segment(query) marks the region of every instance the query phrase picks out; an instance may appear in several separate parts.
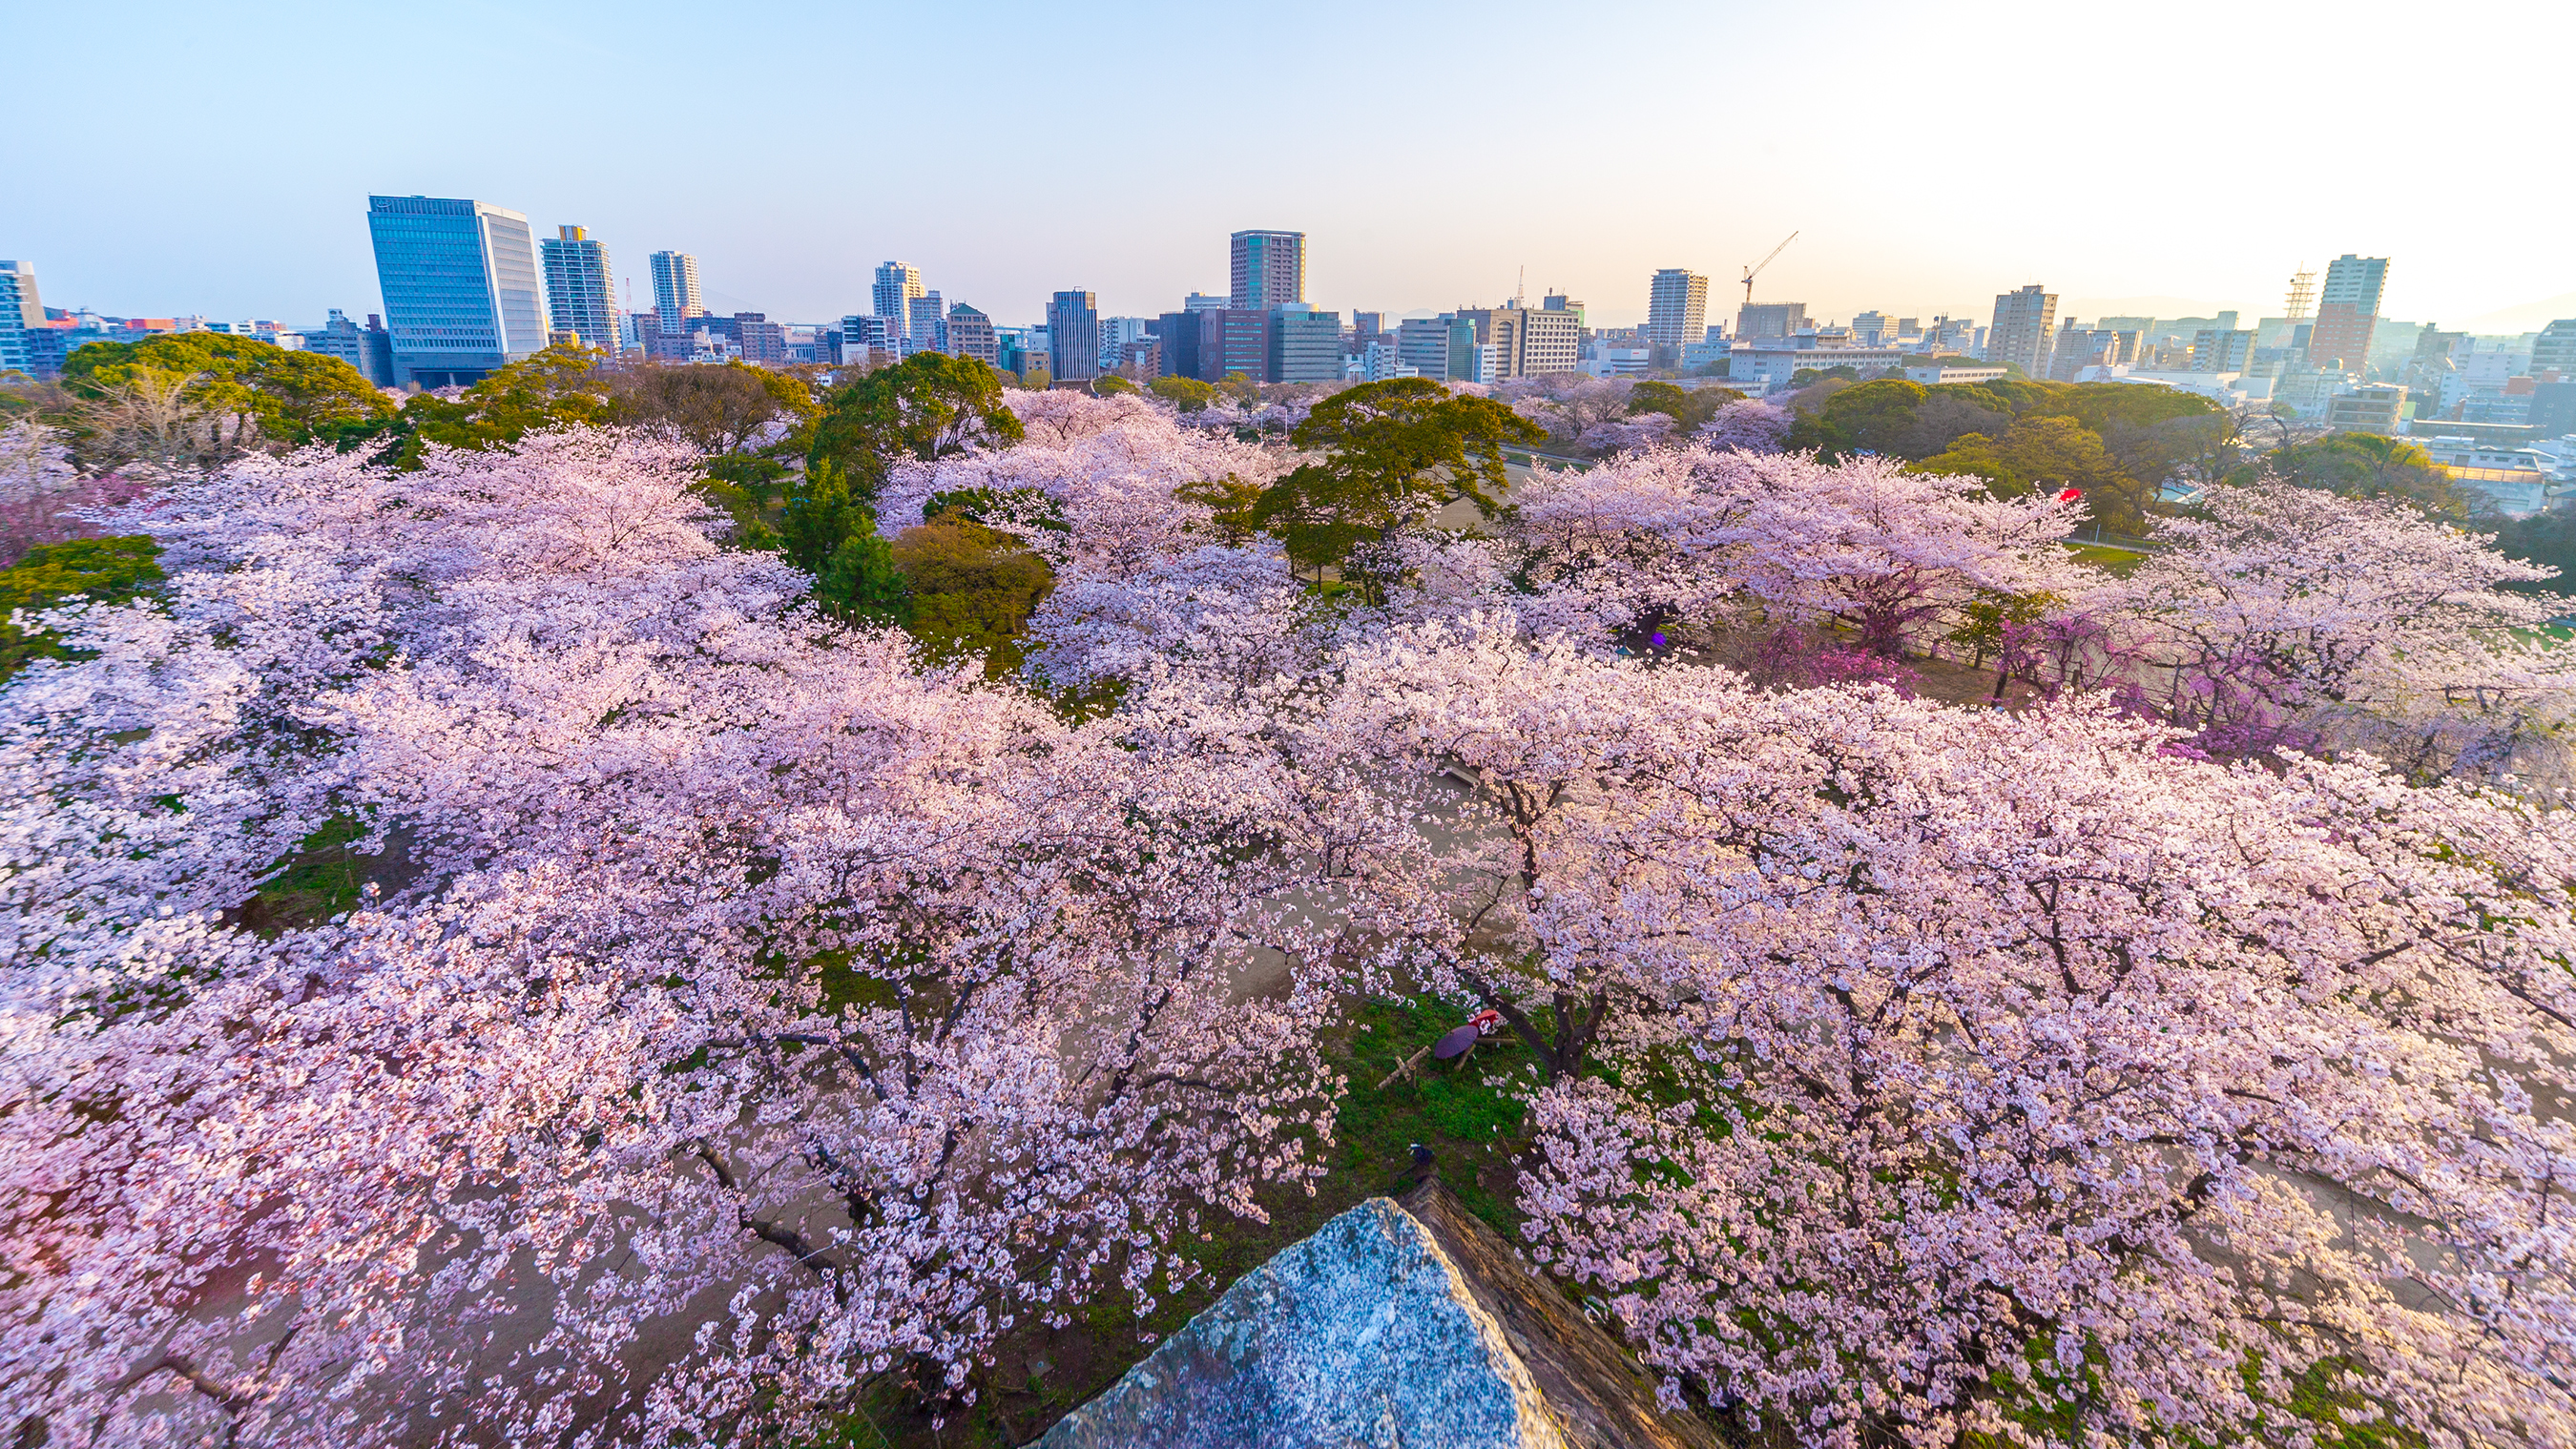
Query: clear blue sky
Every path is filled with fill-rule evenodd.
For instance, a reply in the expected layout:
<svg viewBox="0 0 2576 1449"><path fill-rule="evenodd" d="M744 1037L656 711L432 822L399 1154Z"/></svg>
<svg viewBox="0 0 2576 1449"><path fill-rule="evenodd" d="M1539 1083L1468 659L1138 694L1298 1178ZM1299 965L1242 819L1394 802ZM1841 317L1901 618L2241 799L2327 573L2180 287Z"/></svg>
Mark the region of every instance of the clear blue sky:
<svg viewBox="0 0 2576 1449"><path fill-rule="evenodd" d="M1402 311L1500 300L1526 265L1530 293L1563 286L1609 323L1640 318L1655 267L1691 266L1731 310L1738 270L1794 229L1803 233L1758 283L1764 300L1806 300L1817 314L1986 312L1996 291L2043 280L2076 311L2275 310L2288 271L2348 251L2393 257L2386 313L2450 324L2576 292L2576 208L2564 131L2576 4L1889 4L1530 4L1516 3L708 5L554 3L240 4L30 4L12 18L12 112L21 118L0 251L35 265L46 301L120 314L314 318L380 308L363 214L370 191L473 197L593 230L649 306L648 251L694 251L714 304L803 322L863 309L873 264L897 256L1003 323L1035 320L1050 289L1086 286L1116 315L1164 311L1190 289L1223 290L1229 230L1287 226L1310 234L1309 296L1327 308Z"/></svg>

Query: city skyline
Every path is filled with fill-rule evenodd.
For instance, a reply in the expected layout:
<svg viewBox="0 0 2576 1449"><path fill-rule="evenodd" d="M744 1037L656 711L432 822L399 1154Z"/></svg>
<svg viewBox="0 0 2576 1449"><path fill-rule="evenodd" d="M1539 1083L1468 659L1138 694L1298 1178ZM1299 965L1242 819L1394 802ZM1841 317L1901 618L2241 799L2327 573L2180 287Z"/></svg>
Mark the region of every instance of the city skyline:
<svg viewBox="0 0 2576 1449"><path fill-rule="evenodd" d="M27 51L68 57L114 49L137 70L315 73L399 70L448 75L439 125L300 124L284 94L242 101L263 142L247 170L227 127L154 128L149 103L117 108L27 156L21 194L60 199L15 217L0 248L38 268L50 303L122 313L314 317L378 304L360 211L365 194L470 196L523 212L539 230L579 223L621 260L620 305L650 306L642 258L663 249L699 256L710 309L820 321L867 310L872 267L900 255L1001 323L1035 322L1053 292L1081 286L1111 315L1158 315L1190 291L1226 291L1224 237L1253 223L1307 233L1305 296L1324 307L1408 314L1504 301L1520 282L1585 298L1597 326L1642 322L1651 273L1674 266L1712 278L1712 315L1732 315L1738 271L1794 229L1800 236L1762 276L1755 301L1803 301L1816 318L1974 312L1996 293L2043 280L2068 312L2275 313L2288 271L2345 253L2395 257L2383 314L2459 326L2509 308L2559 316L2574 278L2542 239L2576 225L2576 200L2537 184L2538 150L2449 144L2438 126L2372 126L2369 146L2327 145L2295 84L2248 84L2265 55L2302 74L2328 67L2393 104L2430 75L2503 71L2503 56L2446 32L2397 39L2400 10L2306 5L2255 6L2223 35L2018 6L1879 11L1868 25L1747 8L1633 7L1607 17L1431 6L1393 14L1323 4L1264 43L1281 61L1250 93L1278 98L1303 59L1334 58L1296 124L1253 133L1174 120L1105 128L1074 147L978 113L906 104L925 80L897 70L868 106L824 105L813 128L778 124L750 104L654 119L655 144L641 145L632 108L573 108L539 79L550 45L463 65L465 41L416 16L293 11L237 24L147 4L141 26L63 10L29 18ZM714 61L835 73L839 59L899 42L972 56L999 81L1044 58L1148 75L1166 58L1214 55L1251 34L1239 18L1147 8L1076 17L1025 7L1004 24L894 10L750 17L706 38ZM1560 100L1616 100L1617 122L1549 120L1474 129L1388 129L1376 95L1405 55L1438 53L1463 62L1546 50L1582 73ZM1998 112L1979 78L2081 61L2116 67L2107 112L2059 119ZM583 16L502 6L538 35L642 66L647 14L587 28ZM2481 135L2547 135L2545 86L2521 81L2481 96ZM2530 55L2576 30L2561 10L2530 5L2502 18ZM88 91L74 66L30 70L25 104L47 114ZM1851 97L1848 118L1782 121L1780 102L1822 88ZM2510 224L2454 212L2442 197L2515 195ZM1700 57L1702 73L1664 81L1633 72L1670 52ZM1991 181L1997 146L2046 186ZM1947 129L1890 125L1915 108L1945 113ZM525 146L538 126L586 144ZM2170 124L2215 107L2219 131ZM155 222L176 210L198 219L184 235Z"/></svg>

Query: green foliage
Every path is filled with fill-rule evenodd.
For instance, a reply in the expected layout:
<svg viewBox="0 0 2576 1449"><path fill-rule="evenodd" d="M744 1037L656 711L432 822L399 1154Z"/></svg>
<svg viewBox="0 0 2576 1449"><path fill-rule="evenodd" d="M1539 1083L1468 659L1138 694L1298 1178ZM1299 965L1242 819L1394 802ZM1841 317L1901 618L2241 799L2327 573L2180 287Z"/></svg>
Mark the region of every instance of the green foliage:
<svg viewBox="0 0 2576 1449"><path fill-rule="evenodd" d="M2576 503L2568 503L2525 517L2506 521L2498 527L2494 546L2508 556L2559 569L2559 578L2538 583L2506 586L2526 591L2576 594Z"/></svg>
<svg viewBox="0 0 2576 1449"><path fill-rule="evenodd" d="M2087 511L2106 526L2134 531L2142 526L2152 489L2129 478L2093 431L2069 416L2033 415L2016 420L1998 439L1972 433L1957 438L1946 450L1919 463L1919 471L1986 478L1998 495L2013 496L2071 486L2082 490Z"/></svg>
<svg viewBox="0 0 2576 1449"><path fill-rule="evenodd" d="M1018 670L1027 621L1053 585L1053 574L1044 561L1007 535L953 515L905 531L891 546L891 562L908 589L904 625L935 659L982 654L989 677L1002 678Z"/></svg>
<svg viewBox="0 0 2576 1449"><path fill-rule="evenodd" d="M81 597L100 604L124 603L148 592L165 578L158 564L159 546L147 536L73 540L30 548L12 567L0 570L0 680L11 678L35 658L68 659L87 656L64 646L56 634L43 630L25 631L8 619L14 611L47 609Z"/></svg>
<svg viewBox="0 0 2576 1449"><path fill-rule="evenodd" d="M888 624L902 623L907 616L909 595L908 580L896 562L892 543L871 530L851 534L833 549L817 577L813 596L826 611L853 621Z"/></svg>
<svg viewBox="0 0 2576 1449"><path fill-rule="evenodd" d="M281 929L316 926L357 907L363 901L367 876L360 855L348 848L367 833L355 818L343 816L329 822L299 843L299 848L260 889L242 914L242 923L261 934L274 936Z"/></svg>
<svg viewBox="0 0 2576 1449"><path fill-rule="evenodd" d="M395 416L394 404L380 389L342 359L306 350L289 351L253 338L210 332L163 334L132 343L93 342L74 349L65 359L61 383L72 396L95 401L146 374L189 379L182 395L200 409L255 418L263 435L296 445L319 441L345 444L381 431Z"/></svg>
<svg viewBox="0 0 2576 1449"><path fill-rule="evenodd" d="M1358 555L1364 545L1383 545L1407 529L1420 527L1445 504L1464 499L1490 517L1507 485L1502 449L1508 444L1530 445L1545 438L1545 431L1491 399L1456 395L1430 379L1400 378L1348 388L1317 404L1291 436L1299 448L1327 454L1323 461L1302 466L1263 492L1253 508L1253 522L1280 537L1293 561L1318 570L1338 565L1369 603L1382 603L1389 582L1382 563Z"/></svg>
<svg viewBox="0 0 2576 1449"><path fill-rule="evenodd" d="M600 425L617 420L616 402L600 370L606 354L574 344L559 344L489 374L452 401L425 394L413 397L402 410L394 456L401 466L417 467L425 443L464 449L487 449L516 442L529 433L559 426Z"/></svg>
<svg viewBox="0 0 2576 1449"><path fill-rule="evenodd" d="M1111 373L1095 379L1093 385L1094 395L1103 397L1137 393L1141 390L1129 379Z"/></svg>
<svg viewBox="0 0 2576 1449"><path fill-rule="evenodd" d="M1213 388L1216 393L1246 407L1257 407L1261 401L1260 385L1251 380L1246 373L1239 371L1227 372Z"/></svg>
<svg viewBox="0 0 2576 1449"><path fill-rule="evenodd" d="M608 379L614 391L613 421L668 432L708 455L730 454L772 421L790 422L788 438L766 451L773 453L804 453L821 407L805 378L736 361L721 366L648 364L621 370Z"/></svg>
<svg viewBox="0 0 2576 1449"><path fill-rule="evenodd" d="M1218 393L1213 385L1195 378L1168 376L1154 379L1147 388L1154 395L1177 406L1183 413L1204 410Z"/></svg>
<svg viewBox="0 0 2576 1449"><path fill-rule="evenodd" d="M1470 1011L1431 997L1371 1001L1357 1007L1345 1072L1349 1085L1336 1117L1337 1174L1349 1175L1352 1196L1400 1190L1413 1142L1433 1147L1442 1180L1471 1212L1508 1236L1517 1234L1520 1217L1510 1186L1512 1153L1521 1147L1526 1109L1520 1094L1536 1084L1538 1065L1514 1035L1504 1031L1482 1039L1466 1056L1446 1063L1426 1057L1402 1079L1379 1086L1397 1067L1464 1021Z"/></svg>
<svg viewBox="0 0 2576 1449"><path fill-rule="evenodd" d="M843 471L853 496L873 501L893 460L903 456L928 461L962 451L975 443L1007 444L1023 437L1022 425L1003 403L1003 375L979 360L925 352L859 378L834 391L815 426L808 463L831 462Z"/></svg>
<svg viewBox="0 0 2576 1449"><path fill-rule="evenodd" d="M2227 481L2248 482L2266 470L2288 482L2352 497L2409 503L2440 516L2463 521L2478 511L2480 499L2460 486L2415 443L2406 439L2345 431L2291 445L2244 464Z"/></svg>
<svg viewBox="0 0 2576 1449"><path fill-rule="evenodd" d="M1706 423L1727 403L1744 400L1746 395L1733 389L1713 388L1685 389L1668 382L1649 380L1636 383L1631 392L1628 412L1631 417L1657 413L1672 417L1683 433L1692 432Z"/></svg>
<svg viewBox="0 0 2576 1449"><path fill-rule="evenodd" d="M1803 368L1794 371L1791 378L1792 388L1803 388L1826 380L1835 379L1854 382L1861 381L1861 374L1855 365L1839 364L1825 369Z"/></svg>

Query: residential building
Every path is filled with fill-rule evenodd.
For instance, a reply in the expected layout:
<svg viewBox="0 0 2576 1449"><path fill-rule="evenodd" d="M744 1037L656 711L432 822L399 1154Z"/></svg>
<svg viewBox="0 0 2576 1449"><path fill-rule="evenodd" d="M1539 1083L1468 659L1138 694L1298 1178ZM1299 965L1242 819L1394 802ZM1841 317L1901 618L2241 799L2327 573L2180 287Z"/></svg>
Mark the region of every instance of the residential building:
<svg viewBox="0 0 2576 1449"><path fill-rule="evenodd" d="M2391 435L2399 432L2399 421L2404 414L2407 389L2403 386L2383 384L2366 384L2332 396L2326 400L2324 422L2331 431L2355 431Z"/></svg>
<svg viewBox="0 0 2576 1449"><path fill-rule="evenodd" d="M1233 233L1230 240L1231 309L1267 312L1288 304L1304 301L1304 233L1287 231L1250 230Z"/></svg>
<svg viewBox="0 0 2576 1449"><path fill-rule="evenodd" d="M904 301L905 325L898 350L905 356L926 352L944 352L949 350L945 334L947 307L937 290L916 290Z"/></svg>
<svg viewBox="0 0 2576 1449"><path fill-rule="evenodd" d="M1747 304L1740 308L1734 334L1737 340L1788 337L1808 326L1806 304L1798 302L1767 304Z"/></svg>
<svg viewBox="0 0 2576 1449"><path fill-rule="evenodd" d="M1142 317L1103 317L1098 320L1098 353L1103 370L1117 370L1127 345L1147 339L1149 325L1155 320Z"/></svg>
<svg viewBox="0 0 2576 1449"><path fill-rule="evenodd" d="M580 344L616 355L621 349L612 267L604 244L587 238L585 227L562 225L557 238L543 240L540 250L552 331L571 332Z"/></svg>
<svg viewBox="0 0 2576 1449"><path fill-rule="evenodd" d="M1049 373L1056 382L1088 381L1099 376L1097 341L1098 319L1096 294L1088 291L1070 290L1054 292L1048 307Z"/></svg>
<svg viewBox="0 0 2576 1449"><path fill-rule="evenodd" d="M2016 366L2033 379L2047 376L2048 352L2058 297L2045 291L2041 284L2032 284L2015 291L1997 295L1993 321L1985 341L1984 358L1993 363Z"/></svg>
<svg viewBox="0 0 2576 1449"><path fill-rule="evenodd" d="M1268 382L1330 382L1342 377L1339 313L1315 310L1310 304L1296 301L1271 310L1267 344Z"/></svg>
<svg viewBox="0 0 2576 1449"><path fill-rule="evenodd" d="M369 223L398 382L433 387L470 384L508 364L535 354L546 346L548 322L534 239L525 215L469 199L370 196Z"/></svg>
<svg viewBox="0 0 2576 1449"><path fill-rule="evenodd" d="M2048 377L2057 381L2071 381L2087 367L2110 366L2118 363L2120 333L2108 330L2078 328L2071 319L2057 334L2051 346Z"/></svg>
<svg viewBox="0 0 2576 1449"><path fill-rule="evenodd" d="M737 312L732 318L731 336L743 361L757 365L775 367L787 365L791 361L785 325L768 321L762 312Z"/></svg>
<svg viewBox="0 0 2576 1449"><path fill-rule="evenodd" d="M350 321L342 309L330 309L327 322L319 327L305 329L302 334L304 349L341 359L378 386L391 387L393 379L390 339L377 314L369 314L365 328Z"/></svg>
<svg viewBox="0 0 2576 1449"><path fill-rule="evenodd" d="M667 335L678 335L687 331L690 320L707 314L701 291L697 259L691 254L669 251L651 253L649 260L660 332Z"/></svg>
<svg viewBox="0 0 2576 1449"><path fill-rule="evenodd" d="M945 344L943 350L955 356L977 359L998 366L998 337L988 315L962 302L950 306L944 322Z"/></svg>
<svg viewBox="0 0 2576 1449"><path fill-rule="evenodd" d="M919 270L907 262L887 260L875 269L872 299L874 315L886 321L888 336L898 349L908 335L912 300L926 294Z"/></svg>
<svg viewBox="0 0 2576 1449"><path fill-rule="evenodd" d="M2313 365L2331 370L2360 372L2369 356L2373 332L2377 323L2388 263L2386 258L2363 258L2347 253L2330 264L2319 297L2307 354Z"/></svg>
<svg viewBox="0 0 2576 1449"><path fill-rule="evenodd" d="M1699 339L1705 325L1708 290L1708 278L1681 268L1665 268L1654 274L1650 284L1649 314L1644 333L1650 346L1677 349Z"/></svg>
<svg viewBox="0 0 2576 1449"><path fill-rule="evenodd" d="M850 315L840 319L840 363L848 367L893 361L897 353L896 341L885 317Z"/></svg>
<svg viewBox="0 0 2576 1449"><path fill-rule="evenodd" d="M2195 372L2246 372L2251 365L2256 333L2251 329L2197 329L2190 344L2189 361L2190 369ZM2131 354L2117 360L2129 361L2134 359L2134 334L2126 334L2132 339Z"/></svg>
<svg viewBox="0 0 2576 1449"><path fill-rule="evenodd" d="M0 370L37 375L30 334L48 321L41 300L33 267L22 261L0 261Z"/></svg>

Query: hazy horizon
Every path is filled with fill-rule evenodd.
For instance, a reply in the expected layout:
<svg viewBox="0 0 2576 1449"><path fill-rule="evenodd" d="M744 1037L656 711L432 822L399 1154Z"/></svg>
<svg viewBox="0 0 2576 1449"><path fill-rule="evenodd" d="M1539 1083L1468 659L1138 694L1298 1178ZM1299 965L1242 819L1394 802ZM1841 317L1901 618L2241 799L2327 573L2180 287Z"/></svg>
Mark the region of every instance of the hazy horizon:
<svg viewBox="0 0 2576 1449"><path fill-rule="evenodd" d="M1087 286L1110 314L1157 313L1226 284L1226 234L1254 226L1307 232L1310 300L1337 311L1442 309L1562 288L1606 326L1641 320L1652 271L1681 265L1711 276L1711 319L1733 316L1740 268L1797 231L1755 292L1842 319L1861 309L1986 317L1995 294L2037 280L2062 296L2060 315L2277 315L2290 271L2348 252L2392 258L2384 315L2509 333L2576 310L2576 202L2543 166L2556 109L2528 65L2576 44L2570 6L2487 6L2475 35L2425 32L2419 7L2301 4L2243 6L2218 29L2172 18L2011 4L1811 10L1651 4L1577 13L1525 5L1312 6L1288 20L1160 6L782 9L713 27L676 5L533 7L479 0L430 12L281 5L212 10L150 1L117 13L58 7L19 22L21 112L55 119L27 153L0 252L33 265L46 303L118 314L315 319L381 310L364 214L369 193L469 196L526 213L540 234L584 224L649 306L649 251L697 254L711 307L807 323L865 310L872 267L895 257L1006 325L1038 320L1048 291Z"/></svg>

